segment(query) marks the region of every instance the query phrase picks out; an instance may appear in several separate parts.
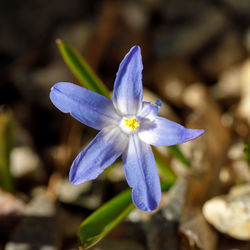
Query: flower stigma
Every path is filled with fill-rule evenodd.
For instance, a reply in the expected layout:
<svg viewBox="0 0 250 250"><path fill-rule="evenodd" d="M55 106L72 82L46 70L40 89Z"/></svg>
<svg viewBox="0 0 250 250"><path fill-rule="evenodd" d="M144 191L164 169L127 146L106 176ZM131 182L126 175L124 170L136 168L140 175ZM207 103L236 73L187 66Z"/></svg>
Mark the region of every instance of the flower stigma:
<svg viewBox="0 0 250 250"><path fill-rule="evenodd" d="M131 119L125 119L125 125L131 128L131 130L134 130L141 125L139 123L136 119L132 118L129 118Z"/></svg>

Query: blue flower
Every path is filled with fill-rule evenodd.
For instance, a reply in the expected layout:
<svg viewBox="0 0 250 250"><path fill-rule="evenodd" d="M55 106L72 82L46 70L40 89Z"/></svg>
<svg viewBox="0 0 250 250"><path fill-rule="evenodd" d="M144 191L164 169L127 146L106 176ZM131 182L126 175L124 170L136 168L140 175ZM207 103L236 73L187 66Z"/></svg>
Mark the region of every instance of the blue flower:
<svg viewBox="0 0 250 250"><path fill-rule="evenodd" d="M161 199L161 189L155 161L150 144L156 146L168 146L183 143L201 136L205 131L201 129L189 129L157 115L158 109L161 105L160 101L156 101L154 105L148 102L143 102L142 75L143 65L139 46L134 46L124 58L119 67L114 85L113 96L113 101L97 93L71 83L63 82L56 83L51 89L50 98L54 105L63 112L69 113L76 119L84 124L100 131L88 146L77 156L72 165L70 171L70 181L75 185L91 180L96 178L122 154L124 170L127 181L132 190L132 198L136 207L142 210L149 211L156 209Z"/></svg>

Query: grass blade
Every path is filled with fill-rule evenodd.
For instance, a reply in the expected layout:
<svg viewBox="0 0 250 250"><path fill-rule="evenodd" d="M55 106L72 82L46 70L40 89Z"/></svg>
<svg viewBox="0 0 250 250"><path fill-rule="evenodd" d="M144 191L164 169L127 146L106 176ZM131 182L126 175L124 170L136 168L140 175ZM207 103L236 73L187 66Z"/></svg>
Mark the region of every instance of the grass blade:
<svg viewBox="0 0 250 250"><path fill-rule="evenodd" d="M1 106L0 109L0 184L6 191L13 192L14 190L13 180L10 174L10 152L13 146L14 140L14 122L12 114L10 110L5 107Z"/></svg>
<svg viewBox="0 0 250 250"><path fill-rule="evenodd" d="M244 155L243 153L244 157L244 158L248 164L249 168L250 168L250 139L246 141L244 145Z"/></svg>
<svg viewBox="0 0 250 250"><path fill-rule="evenodd" d="M184 164L186 167L191 168L191 164L189 160L189 159L186 158L186 157L179 148L178 145L174 145L172 146L168 146L168 149L173 157L177 158L180 162Z"/></svg>
<svg viewBox="0 0 250 250"><path fill-rule="evenodd" d="M64 60L78 80L87 88L98 93L103 95L109 98L110 96L109 92L107 88L83 58L78 52L67 44L62 41L62 40L59 39L56 41L61 54Z"/></svg>
<svg viewBox="0 0 250 250"><path fill-rule="evenodd" d="M80 245L85 249L90 247L95 244L105 236L122 221L126 218L129 213L135 208L134 204L132 202L131 193L131 189L125 191L118 195L102 206L88 217L81 225L78 232L78 237L80 241Z"/></svg>

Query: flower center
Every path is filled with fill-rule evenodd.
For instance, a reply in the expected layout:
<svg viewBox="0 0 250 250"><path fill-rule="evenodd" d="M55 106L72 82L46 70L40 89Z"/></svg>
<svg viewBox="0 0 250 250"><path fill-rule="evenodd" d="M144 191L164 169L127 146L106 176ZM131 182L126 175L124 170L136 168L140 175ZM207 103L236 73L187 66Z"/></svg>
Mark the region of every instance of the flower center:
<svg viewBox="0 0 250 250"><path fill-rule="evenodd" d="M130 118L128 119L123 120L125 121L125 125L131 128L131 130L134 130L141 125L139 123L136 119L132 118Z"/></svg>

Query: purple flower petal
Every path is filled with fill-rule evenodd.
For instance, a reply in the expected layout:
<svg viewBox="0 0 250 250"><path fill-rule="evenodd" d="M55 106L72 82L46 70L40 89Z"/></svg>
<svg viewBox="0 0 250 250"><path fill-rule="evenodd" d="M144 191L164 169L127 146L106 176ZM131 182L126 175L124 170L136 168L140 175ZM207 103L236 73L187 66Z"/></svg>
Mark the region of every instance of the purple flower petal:
<svg viewBox="0 0 250 250"><path fill-rule="evenodd" d="M141 54L139 46L134 46L125 57L121 63L118 70L114 86L113 95L113 101L114 105L119 112L124 115L135 115L141 108L143 92L142 87L142 70L143 68Z"/></svg>
<svg viewBox="0 0 250 250"><path fill-rule="evenodd" d="M179 124L161 117L155 115L154 119L150 120L144 122L140 128L140 132L138 134L139 138L143 141L149 144L156 146L168 146L183 143L194 139L200 136L205 133L205 130L201 129L189 129L184 127Z"/></svg>
<svg viewBox="0 0 250 250"><path fill-rule="evenodd" d="M142 210L149 211L156 209L161 199L161 190L159 178L157 171L156 166L155 160L150 146L140 141L137 135L131 135L126 151L123 154L123 161L125 174L127 181L129 185L132 189L132 198L134 203L136 207Z"/></svg>
<svg viewBox="0 0 250 250"><path fill-rule="evenodd" d="M87 147L83 151L78 154L71 167L69 177L70 175L70 181L75 185L81 184L86 181L92 180L98 177L98 175L102 173L104 169L111 165L121 154L127 144L127 137L125 134L121 133L119 128L115 127L107 127L102 129Z"/></svg>
<svg viewBox="0 0 250 250"><path fill-rule="evenodd" d="M54 85L51 90L50 94L50 98L52 102L57 108L63 112L72 114L71 115L79 121L86 125L99 130L108 125L113 124L118 124L121 118L117 114L113 106L112 101L105 97L87 89L71 83L63 82L59 82Z"/></svg>

